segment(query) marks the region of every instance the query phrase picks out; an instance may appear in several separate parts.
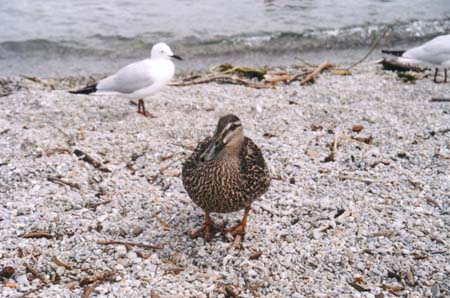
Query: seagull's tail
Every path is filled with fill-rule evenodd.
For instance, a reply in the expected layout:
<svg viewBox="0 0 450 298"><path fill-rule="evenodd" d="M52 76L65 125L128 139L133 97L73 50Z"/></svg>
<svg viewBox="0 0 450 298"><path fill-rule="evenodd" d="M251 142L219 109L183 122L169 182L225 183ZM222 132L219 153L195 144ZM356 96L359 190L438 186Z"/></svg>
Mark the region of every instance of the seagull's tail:
<svg viewBox="0 0 450 298"><path fill-rule="evenodd" d="M69 93L74 94L89 94L93 93L97 91L97 84L91 84L93 85L89 85L81 89L77 90L69 91Z"/></svg>
<svg viewBox="0 0 450 298"><path fill-rule="evenodd" d="M402 56L405 51L403 50L382 50L382 53L389 54L400 57L401 56Z"/></svg>

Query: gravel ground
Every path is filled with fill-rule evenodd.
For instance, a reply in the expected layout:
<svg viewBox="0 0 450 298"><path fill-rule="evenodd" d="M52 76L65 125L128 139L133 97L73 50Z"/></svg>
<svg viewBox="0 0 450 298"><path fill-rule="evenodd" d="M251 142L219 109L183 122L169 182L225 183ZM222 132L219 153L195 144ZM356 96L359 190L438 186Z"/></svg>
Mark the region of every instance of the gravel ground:
<svg viewBox="0 0 450 298"><path fill-rule="evenodd" d="M271 89L257 90L240 86L212 84L183 87L168 87L146 102L146 107L159 118L149 120L135 113L136 107L118 97L74 96L61 91L51 91L40 84L13 77L12 95L0 97L0 269L11 265L16 273L0 287L0 297L79 297L92 288L91 297L374 297L450 297L450 103L429 102L432 96L450 96L448 85L434 84L429 77L412 84L400 82L395 74L381 71L378 66L360 65L350 77L324 73L313 85L301 87L296 83ZM180 175L182 161L199 139L212 134L219 116L231 112L241 117L245 131L262 149L273 176L271 188L253 207L246 236L240 249L233 249L228 239L218 232L210 243L188 237L188 233L203 223L202 211L192 203L183 188ZM103 245L97 241L116 240L164 246L156 249L125 245ZM237 223L241 213L212 216L217 223L227 225ZM24 266L30 266L38 272L38 279ZM30 232L49 233L24 238ZM100 163L94 166L85 155Z"/></svg>

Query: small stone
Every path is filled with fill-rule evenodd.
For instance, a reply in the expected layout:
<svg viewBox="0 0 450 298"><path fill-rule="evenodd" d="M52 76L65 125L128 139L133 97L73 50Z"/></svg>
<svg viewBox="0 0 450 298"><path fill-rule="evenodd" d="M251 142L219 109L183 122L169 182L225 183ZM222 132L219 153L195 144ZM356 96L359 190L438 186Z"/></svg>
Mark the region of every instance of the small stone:
<svg viewBox="0 0 450 298"><path fill-rule="evenodd" d="M137 237L138 236L143 232L144 228L140 226L135 226L132 230L132 232L133 236Z"/></svg>

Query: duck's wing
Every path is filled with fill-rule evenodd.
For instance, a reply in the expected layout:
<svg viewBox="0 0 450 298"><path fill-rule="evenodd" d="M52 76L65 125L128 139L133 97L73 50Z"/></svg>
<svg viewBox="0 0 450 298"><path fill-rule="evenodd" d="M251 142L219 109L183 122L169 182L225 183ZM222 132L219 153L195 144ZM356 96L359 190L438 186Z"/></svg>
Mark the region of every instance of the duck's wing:
<svg viewBox="0 0 450 298"><path fill-rule="evenodd" d="M129 64L121 69L116 73L100 81L97 85L97 92L115 92L125 94L131 94L139 90L150 86L155 83L155 79L152 75L152 61L149 59L144 60Z"/></svg>
<svg viewBox="0 0 450 298"><path fill-rule="evenodd" d="M241 172L246 182L246 191L249 192L254 193L257 197L265 193L270 185L271 180L269 171L261 151L255 143L249 138L245 137L241 150L240 154L241 168Z"/></svg>
<svg viewBox="0 0 450 298"><path fill-rule="evenodd" d="M191 155L187 158L183 164L182 169L182 176L183 182L191 176L192 171L196 169L198 167L199 161L201 155L209 146L213 140L213 136L206 138L199 142L196 148Z"/></svg>

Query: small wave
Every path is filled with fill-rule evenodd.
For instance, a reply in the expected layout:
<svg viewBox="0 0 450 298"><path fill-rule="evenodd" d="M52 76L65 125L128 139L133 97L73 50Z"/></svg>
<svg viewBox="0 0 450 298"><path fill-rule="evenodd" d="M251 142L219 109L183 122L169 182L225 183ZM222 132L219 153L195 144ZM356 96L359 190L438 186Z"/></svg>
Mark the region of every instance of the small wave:
<svg viewBox="0 0 450 298"><path fill-rule="evenodd" d="M389 46L400 44L424 41L428 40L437 35L450 33L450 19L443 20L414 21L391 24L369 24L362 26L356 26L344 28L333 29L311 30L303 32L262 32L254 34L249 34L224 37L220 36L213 39L204 40L194 37L190 37L176 42L176 45L197 56L237 53L250 50L259 52L274 53L294 51L310 51L328 49L346 49L370 46L383 32L387 26L393 26L385 37L382 42L383 46Z"/></svg>
<svg viewBox="0 0 450 298"><path fill-rule="evenodd" d="M160 40L165 40L174 48L193 56L212 55L227 55L252 50L252 51L272 53L291 51L312 51L318 49L343 49L369 46L385 29L390 24L368 24L363 26L356 26L344 28L315 30L307 30L303 32L259 32L228 36L217 36L207 39L203 39L197 36L190 36L177 39L171 32L155 32L144 34L134 37L94 35L83 40L57 41L38 39L22 41L9 41L0 43L0 54L3 58L7 54L23 55L30 55L46 53L59 56L66 55L86 55L108 57L125 57L142 53L147 56L153 43ZM446 19L422 21L414 20L407 22L397 23L389 32L383 41L384 46L410 42L425 41L437 35L450 32L450 18Z"/></svg>
<svg viewBox="0 0 450 298"><path fill-rule="evenodd" d="M2 65L16 65L22 63L26 71L26 59L33 60L35 64L42 60L48 62L55 61L63 69L65 61L93 61L97 60L107 64L112 61L129 61L149 56L151 47L155 42L163 40L170 44L174 51L188 59L214 58L228 56L239 56L249 53L254 53L270 61L271 55L322 50L345 50L366 47L370 46L382 33L389 24L366 24L361 26L315 30L306 30L302 32L256 32L228 36L223 35L206 38L199 36L191 36L179 37L169 32L156 32L141 34L134 37L94 35L77 40L51 40L37 39L21 41L6 41L0 43L0 60L7 61ZM450 18L423 21L415 20L396 23L381 42L380 46L387 47L416 43L428 40L437 35L445 34L450 32Z"/></svg>
<svg viewBox="0 0 450 298"><path fill-rule="evenodd" d="M54 41L42 39L31 39L33 40L17 41L6 41L0 43L0 57L5 58L19 56L40 56L44 55L49 56L57 56L59 57L67 55L76 55L80 56L85 55L102 55L106 52L103 50L97 50L93 48L87 48L75 41Z"/></svg>

